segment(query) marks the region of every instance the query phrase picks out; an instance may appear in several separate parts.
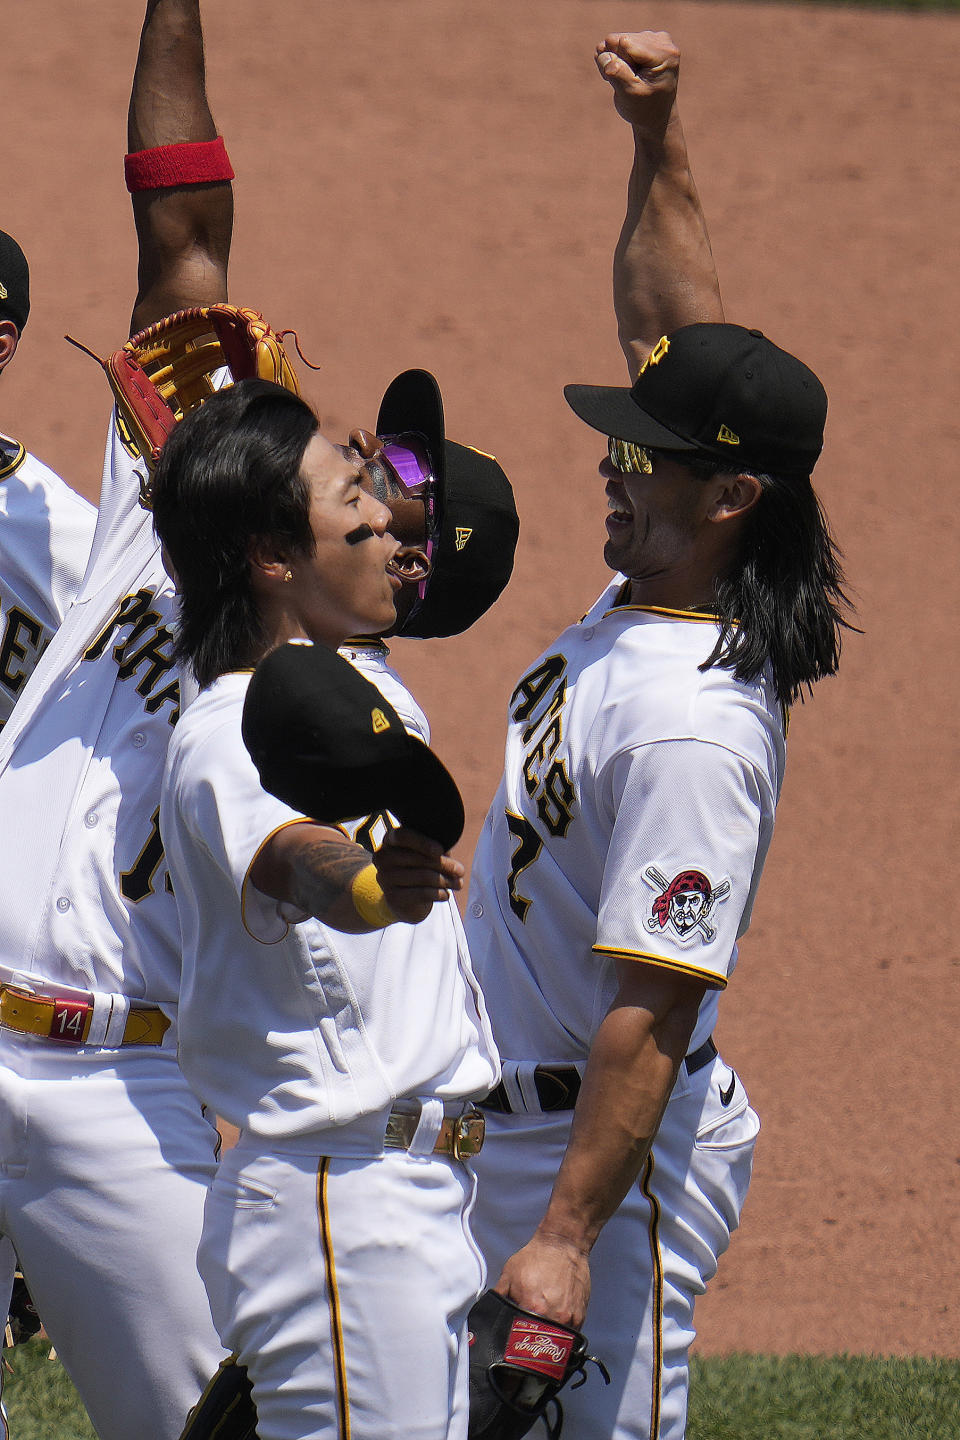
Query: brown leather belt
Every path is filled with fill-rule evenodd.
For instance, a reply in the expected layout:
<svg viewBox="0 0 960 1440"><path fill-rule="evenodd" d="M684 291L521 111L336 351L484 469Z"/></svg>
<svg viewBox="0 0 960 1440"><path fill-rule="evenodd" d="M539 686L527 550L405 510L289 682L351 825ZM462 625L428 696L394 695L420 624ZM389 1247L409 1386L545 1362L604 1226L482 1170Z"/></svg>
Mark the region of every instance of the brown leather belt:
<svg viewBox="0 0 960 1440"><path fill-rule="evenodd" d="M0 1027L70 1046L82 1046L87 1042L94 1008L93 1000L40 996L5 984L0 986ZM157 1006L129 1010L121 1039L109 1047L135 1045L160 1045L171 1022Z"/></svg>
<svg viewBox="0 0 960 1440"><path fill-rule="evenodd" d="M574 1065L538 1066L533 1073L535 1089L543 1112L563 1111L575 1108L581 1085L581 1073ZM696 1050L688 1054L683 1062L688 1074L692 1076L711 1062L718 1052L711 1036ZM482 1108L501 1113L515 1113L502 1080L488 1096L477 1102Z"/></svg>
<svg viewBox="0 0 960 1440"><path fill-rule="evenodd" d="M477 1154L483 1146L485 1127L484 1117L477 1109L470 1107L459 1116L445 1117L433 1149L434 1154L449 1155L458 1160L468 1158ZM409 1150L419 1123L419 1114L396 1110L391 1113L387 1123L384 1141L385 1148Z"/></svg>

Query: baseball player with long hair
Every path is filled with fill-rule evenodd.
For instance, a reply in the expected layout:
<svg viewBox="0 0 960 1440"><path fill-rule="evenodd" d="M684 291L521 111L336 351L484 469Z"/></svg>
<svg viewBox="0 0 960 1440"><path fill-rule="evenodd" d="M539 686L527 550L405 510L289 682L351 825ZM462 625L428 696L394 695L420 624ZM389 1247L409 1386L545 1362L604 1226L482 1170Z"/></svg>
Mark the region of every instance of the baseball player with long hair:
<svg viewBox="0 0 960 1440"><path fill-rule="evenodd" d="M468 937L503 1059L503 1080L487 1101L488 1140L480 1156L477 1230L495 1288L519 1305L585 1329L610 1372L611 1385L565 1392L566 1423L579 1440L680 1440L686 1428L687 1353L693 1336L693 1309L737 1223L749 1179L758 1123L741 1083L712 1040L719 998L730 980L770 842L785 760L786 709L804 689L837 669L844 599L838 558L809 478L822 445L827 396L813 372L756 331L724 323L709 247L674 103L679 57L667 34L608 35L596 60L636 141L627 218L617 253L614 291L633 387L571 385L564 391L574 411L605 438L600 475L607 503L605 561L615 576L595 604L527 669L511 696L504 776L477 846L468 911Z"/></svg>
<svg viewBox="0 0 960 1440"><path fill-rule="evenodd" d="M77 592L87 561L96 522L96 509L16 440L0 433L0 681L0 728L5 723L16 699ZM22 249L13 237L0 230L0 374L14 359L30 310L29 267Z"/></svg>
<svg viewBox="0 0 960 1440"><path fill-rule="evenodd" d="M348 638L339 651L389 702L410 734L429 744L429 721L391 664L385 637L422 638L463 633L492 606L510 577L519 526L510 482L494 458L447 438L440 387L429 372L409 369L396 377L381 400L376 433L355 429L341 453L359 468L363 484L390 512L390 532L398 543L390 568L404 583L394 598L396 619L378 634ZM404 1235L395 1236L395 1261L355 1292L351 1284L340 1289L338 1307L354 1316L348 1359L336 1376L319 1347L314 1360L327 1405L337 1385L339 1411L349 1417L353 1432L390 1423L414 1430L430 1406L429 1424L440 1434L462 1434L464 1415L462 1305L444 1314L439 1291L411 1332L408 1288L436 1292L432 1276L402 1278L400 1324L384 1310L397 1270L409 1264ZM377 1046L390 1068L392 1098L412 1114L421 1103L403 1092L423 1087L425 1070L436 1069L462 1029L464 1014L484 1014L479 997L474 998L458 911L452 903L436 907L417 927L391 925L368 937L326 934L349 974L367 975L374 965L380 979L367 1000L375 1027L388 1015L391 1039L376 1031ZM316 1294L314 1273L302 1273L302 1250L293 1277L283 1276L282 1318L266 1312L277 1334L263 1354L251 1338L246 1347L268 1426L293 1403L307 1404L306 1395L291 1388L292 1351L281 1346L280 1329L305 1306L317 1314L317 1333L327 1335L334 1320ZM257 1430L257 1414L244 1363L222 1366L193 1416L183 1439L222 1433L246 1437ZM373 1336L391 1351L375 1391L352 1373L357 1346L368 1352ZM378 849L393 822L385 807L348 827L350 835L369 852ZM201 1021L197 1056L185 1064L207 1069L203 1054L211 1026L204 1007L194 1004ZM377 1306L377 1322L359 1323L361 1297ZM457 1272L462 1273L463 1230L452 1229ZM337 1225L330 1236L334 1259L350 1236ZM376 1223L379 1246L386 1248L389 1236L380 1221L371 1222L365 1201L364 1224ZM319 1128L312 1138L317 1155L331 1142ZM229 1215L233 1201L229 1185L222 1201ZM411 1402L420 1410L419 1422L406 1413ZM303 1219L312 1228L317 1223L311 1210ZM228 1159L225 1178L242 1151ZM438 1346L450 1360L437 1364ZM482 1273L469 1267L475 1285ZM485 1022L479 1031L489 1045Z"/></svg>
<svg viewBox="0 0 960 1440"><path fill-rule="evenodd" d="M389 828L375 854L268 793L243 742L245 707L253 667L272 651L332 650L351 636L391 629L400 583L388 509L363 485L366 449L406 492L433 484L433 465L411 407L407 428L380 441L356 431L354 447L331 447L304 402L263 382L245 382L215 396L174 431L160 458L151 491L156 530L180 591L177 650L202 687L173 734L163 792L161 823L181 919L184 965L179 1010L181 1064L194 1089L242 1133L219 1169L208 1200L199 1260L221 1337L250 1373L261 1440L301 1440L333 1434L441 1437L466 1434L466 1314L483 1280L483 1266L468 1227L475 1182L467 1160L479 1141L479 1114L467 1103L497 1082L498 1061L452 897L464 870L434 842L404 829ZM444 529L440 518L426 538L432 548ZM478 471L496 463L477 455Z"/></svg>
<svg viewBox="0 0 960 1440"><path fill-rule="evenodd" d="M157 829L161 773L180 698L171 649L173 586L163 570L130 458L112 425L97 526L87 575L75 602L22 692L0 739L0 804L18 823L4 827L0 849L0 1213L44 1322L102 1440L125 1440L142 1430L176 1440L188 1411L223 1355L195 1263L203 1201L214 1168L217 1135L177 1067L175 1017L179 983L179 934ZM129 109L127 174L141 251L135 329L178 307L223 300L232 220L231 172L206 101L198 0L148 0Z"/></svg>

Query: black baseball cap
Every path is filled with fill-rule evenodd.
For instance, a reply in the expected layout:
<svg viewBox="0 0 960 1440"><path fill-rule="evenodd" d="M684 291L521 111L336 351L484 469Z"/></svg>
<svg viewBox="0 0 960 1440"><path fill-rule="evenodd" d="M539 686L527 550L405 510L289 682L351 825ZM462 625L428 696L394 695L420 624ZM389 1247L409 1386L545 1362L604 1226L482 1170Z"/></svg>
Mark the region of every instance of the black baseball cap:
<svg viewBox="0 0 960 1440"><path fill-rule="evenodd" d="M20 245L8 234L0 229L0 316L11 319L22 332L30 311L29 288L29 266Z"/></svg>
<svg viewBox="0 0 960 1440"><path fill-rule="evenodd" d="M592 427L614 437L665 451L705 454L748 470L809 477L822 449L827 397L820 380L806 365L768 340L759 330L727 324L693 324L660 338L631 388L567 385L563 394L577 415Z"/></svg>
<svg viewBox="0 0 960 1440"><path fill-rule="evenodd" d="M395 377L384 394L377 421L377 432L381 437L412 431L425 437L435 477L439 524L431 573L423 600L395 633L404 637L432 638L463 633L488 610L503 591L511 575L520 525L510 481L497 461L490 455L446 439L441 391L435 377L423 369L410 369Z"/></svg>
<svg viewBox="0 0 960 1440"><path fill-rule="evenodd" d="M333 650L319 644L289 642L271 651L256 667L245 696L241 735L258 771L264 789L307 817L330 825L388 810L404 825L440 842L447 851L460 839L464 825L464 807L457 785L433 750L407 732L397 714L375 686Z"/></svg>

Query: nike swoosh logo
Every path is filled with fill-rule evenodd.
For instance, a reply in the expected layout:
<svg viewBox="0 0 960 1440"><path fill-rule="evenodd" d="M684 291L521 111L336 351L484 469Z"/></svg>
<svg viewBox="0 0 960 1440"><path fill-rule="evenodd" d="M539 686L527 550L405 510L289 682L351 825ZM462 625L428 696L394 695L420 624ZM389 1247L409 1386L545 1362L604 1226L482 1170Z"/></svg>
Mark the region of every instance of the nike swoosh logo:
<svg viewBox="0 0 960 1440"><path fill-rule="evenodd" d="M736 1085L736 1076L734 1072L731 1072L731 1076L728 1088L720 1090L720 1098L722 1106L728 1107L732 1100Z"/></svg>

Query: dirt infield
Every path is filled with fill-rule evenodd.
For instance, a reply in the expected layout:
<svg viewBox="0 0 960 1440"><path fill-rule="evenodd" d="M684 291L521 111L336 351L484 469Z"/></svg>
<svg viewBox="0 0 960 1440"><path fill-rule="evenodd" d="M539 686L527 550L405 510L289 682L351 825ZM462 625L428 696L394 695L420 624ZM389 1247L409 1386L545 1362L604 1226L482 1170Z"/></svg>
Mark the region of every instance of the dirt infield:
<svg viewBox="0 0 960 1440"><path fill-rule="evenodd" d="M424 364L442 379L450 434L497 453L515 482L523 526L516 576L501 605L461 642L401 643L394 654L433 721L436 747L461 780L470 816L465 859L498 777L506 697L522 666L597 594L605 579L597 438L569 413L559 390L565 380L623 383L610 300L610 254L620 222L631 143L591 65L592 44L609 29L668 28L684 49L682 109L731 320L757 326L818 370L831 397L828 439L817 482L844 548L865 634L848 640L842 674L795 713L778 831L740 967L721 1008L721 1039L765 1122L745 1224L699 1312L702 1350L851 1351L960 1355L956 1294L960 1142L951 1072L960 1025L958 935L950 876L957 840L949 761L957 747L957 480L960 309L955 275L960 193L945 181L960 122L960 21L951 17L759 6L583 0L365 1L304 5L301 0L205 0L211 101L238 173L232 297L299 331L306 353L325 367L305 382L331 433L375 420L379 395L397 369ZM34 313L16 361L2 381L0 423L87 493L95 496L108 393L95 366L59 340L66 329L103 353L126 338L136 257L120 166L140 7L127 0L34 0L5 18L6 202L0 224L19 237L32 262Z"/></svg>

